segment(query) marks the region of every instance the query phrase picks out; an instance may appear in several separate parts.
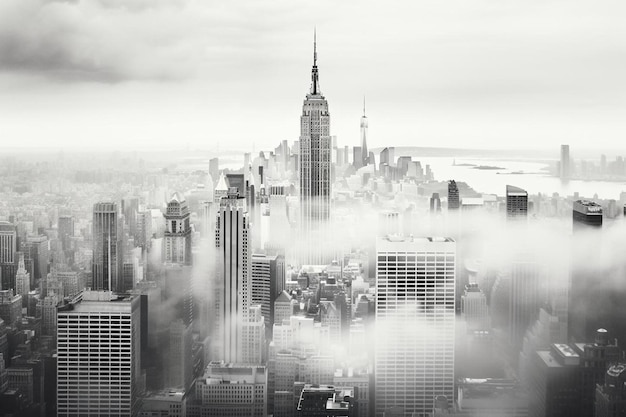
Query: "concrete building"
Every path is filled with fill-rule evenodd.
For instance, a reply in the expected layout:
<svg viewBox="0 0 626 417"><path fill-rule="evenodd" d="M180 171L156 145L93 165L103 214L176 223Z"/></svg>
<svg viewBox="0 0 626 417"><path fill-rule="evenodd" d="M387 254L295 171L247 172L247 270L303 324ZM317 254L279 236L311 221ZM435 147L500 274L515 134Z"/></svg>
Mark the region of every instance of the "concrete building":
<svg viewBox="0 0 626 417"><path fill-rule="evenodd" d="M330 385L312 385L306 384L302 390L299 398L295 416L301 417L328 417L332 416L353 417L357 415L355 411L354 392L354 388L350 387L337 387Z"/></svg>
<svg viewBox="0 0 626 417"><path fill-rule="evenodd" d="M459 191L456 183L453 179L448 182L448 210L458 210L460 207L460 202Z"/></svg>
<svg viewBox="0 0 626 417"><path fill-rule="evenodd" d="M140 354L140 312L139 297L121 298L108 291L86 291L73 302L59 309L57 317L57 404L58 416L98 416L102 415L131 416L137 415L139 395L141 391L140 377L141 373Z"/></svg>
<svg viewBox="0 0 626 417"><path fill-rule="evenodd" d="M166 213L164 215L166 227L164 235L164 262L168 264L192 265L191 236L190 213L186 200L179 193L175 193L167 205Z"/></svg>
<svg viewBox="0 0 626 417"><path fill-rule="evenodd" d="M595 399L595 417L621 417L626 416L626 364L622 363L617 363L610 366L606 373L604 382L597 385Z"/></svg>
<svg viewBox="0 0 626 417"><path fill-rule="evenodd" d="M123 254L121 241L122 235L119 223L119 214L117 204L109 202L95 203L93 209L93 249L92 280L91 289L117 292L119 293L123 292L123 283L121 277L121 269Z"/></svg>
<svg viewBox="0 0 626 417"><path fill-rule="evenodd" d="M170 324L169 329L169 345L167 386L173 388L180 387L184 391L190 387L193 380L192 355L192 330L191 325L186 325L182 320L178 320Z"/></svg>
<svg viewBox="0 0 626 417"><path fill-rule="evenodd" d="M24 254L20 252L19 255L18 269L17 269L15 281L15 293L22 296L23 300L26 300L27 296L31 289L30 284L31 281L30 276L26 269L24 259Z"/></svg>
<svg viewBox="0 0 626 417"><path fill-rule="evenodd" d="M271 329L274 322L274 308L276 298L281 294L284 289L285 283L285 270L284 257L281 255L270 256L263 254L253 254L251 258L251 304L260 305L267 329Z"/></svg>
<svg viewBox="0 0 626 417"><path fill-rule="evenodd" d="M17 242L17 226L5 221L0 221L0 281L1 290L14 289L14 284L13 280L17 270L16 257L16 253L18 249Z"/></svg>
<svg viewBox="0 0 626 417"><path fill-rule="evenodd" d="M22 296L14 294L13 289L9 290L0 290L0 319L2 319L7 326L14 328L22 321Z"/></svg>
<svg viewBox="0 0 626 417"><path fill-rule="evenodd" d="M297 302L296 300L292 299L287 291L283 290L277 298L275 299L274 306L273 324L277 324L281 325L284 320L288 320L294 313L294 309Z"/></svg>
<svg viewBox="0 0 626 417"><path fill-rule="evenodd" d="M436 397L443 395L452 399L454 392L455 301L456 242L452 239L432 237L422 238L390 236L376 240L377 260L376 338L375 367L376 382L375 415L381 417L394 407L402 409L405 416L422 415L433 411Z"/></svg>
<svg viewBox="0 0 626 417"><path fill-rule="evenodd" d="M603 213L601 205L589 200L578 200L573 203L573 209L572 213L573 217L573 228L574 232L582 230L588 230L602 227L603 219Z"/></svg>
<svg viewBox="0 0 626 417"><path fill-rule="evenodd" d="M526 218L528 214L528 192L518 187L510 185L506 185L506 209L507 219Z"/></svg>
<svg viewBox="0 0 626 417"><path fill-rule="evenodd" d="M188 407L188 417L217 417L232 416L265 417L267 412L267 369L263 366L251 366L228 364L221 362L210 362L205 371L204 375L196 380L195 387L195 402Z"/></svg>
<svg viewBox="0 0 626 417"><path fill-rule="evenodd" d="M175 390L167 390L158 392L152 393L142 399L142 404L138 416L141 417L187 417L187 397L185 391Z"/></svg>
<svg viewBox="0 0 626 417"><path fill-rule="evenodd" d="M240 196L235 188L230 188L227 197L221 200L219 213L216 226L216 240L218 273L217 292L216 291L218 314L217 321L219 352L219 357L227 363L242 362L241 328L247 317L251 299L250 276L250 225L244 197Z"/></svg>

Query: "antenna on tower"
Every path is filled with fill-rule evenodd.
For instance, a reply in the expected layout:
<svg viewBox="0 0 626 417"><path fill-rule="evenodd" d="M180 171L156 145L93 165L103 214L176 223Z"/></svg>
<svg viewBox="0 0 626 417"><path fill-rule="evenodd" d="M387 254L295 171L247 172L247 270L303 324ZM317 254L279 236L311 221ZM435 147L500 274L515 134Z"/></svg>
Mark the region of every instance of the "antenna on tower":
<svg viewBox="0 0 626 417"><path fill-rule="evenodd" d="M314 66L316 66L317 55L316 48L316 27L314 27Z"/></svg>
<svg viewBox="0 0 626 417"><path fill-rule="evenodd" d="M365 118L365 95L363 98L363 115Z"/></svg>

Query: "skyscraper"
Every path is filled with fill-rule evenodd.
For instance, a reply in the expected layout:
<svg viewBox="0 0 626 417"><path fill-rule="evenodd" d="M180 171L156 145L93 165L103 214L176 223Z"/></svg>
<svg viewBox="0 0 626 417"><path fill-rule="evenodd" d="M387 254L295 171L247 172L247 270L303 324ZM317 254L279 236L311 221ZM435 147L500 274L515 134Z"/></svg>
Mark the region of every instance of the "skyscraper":
<svg viewBox="0 0 626 417"><path fill-rule="evenodd" d="M563 144L565 145L561 145L560 164L560 170L559 174L561 179L569 179L571 174L570 169L570 152L569 145Z"/></svg>
<svg viewBox="0 0 626 417"><path fill-rule="evenodd" d="M370 163L369 158L369 154L367 146L368 124L368 120L365 113L365 97L363 103L363 115L360 120L361 143L362 161L362 166L366 166Z"/></svg>
<svg viewBox="0 0 626 417"><path fill-rule="evenodd" d="M246 206L245 198L239 195L235 187L231 187L228 192L228 196L222 199L216 227L216 243L218 263L218 305L219 313L218 322L220 350L220 358L228 363L240 362L242 351L240 336L243 323L247 315L251 294L249 282L250 271L249 264L249 254L250 228Z"/></svg>
<svg viewBox="0 0 626 417"><path fill-rule="evenodd" d="M282 255L269 256L262 254L253 254L251 260L251 303L256 304L261 306L261 310L268 330L272 328L274 321L274 301L283 291L285 284L285 270L284 259Z"/></svg>
<svg viewBox="0 0 626 417"><path fill-rule="evenodd" d="M18 269L16 274L15 287L15 293L22 296L25 301L27 296L30 291L30 274L26 270L24 260L24 254L19 251L19 258Z"/></svg>
<svg viewBox="0 0 626 417"><path fill-rule="evenodd" d="M190 214L186 200L176 192L172 197L167 206L166 214L164 214L166 225L164 236L164 257L165 263L170 264L190 265L192 262L191 239Z"/></svg>
<svg viewBox="0 0 626 417"><path fill-rule="evenodd" d="M122 286L122 282L120 274L122 258L119 225L119 216L117 204L110 202L95 203L93 209L93 264L92 268L93 276L92 289L97 290L108 290L116 292L121 292Z"/></svg>
<svg viewBox="0 0 626 417"><path fill-rule="evenodd" d="M69 238L74 236L74 221L73 217L68 215L59 216L58 221L58 236L61 241L63 250L70 250L70 242Z"/></svg>
<svg viewBox="0 0 626 417"><path fill-rule="evenodd" d="M320 229L327 225L330 218L331 192L331 152L330 117L328 109L328 103L321 93L318 76L316 41L314 39L314 57L312 71L312 81L311 88L304 101L301 119L301 125L299 163L301 227L304 241L304 249L301 264L323 264L323 258L321 246L326 243L320 233Z"/></svg>
<svg viewBox="0 0 626 417"><path fill-rule="evenodd" d="M573 203L573 228L574 232L588 229L601 228L603 221L603 213L602 206L592 201L586 200L578 200Z"/></svg>
<svg viewBox="0 0 626 417"><path fill-rule="evenodd" d="M459 191L457 186L455 180L450 180L448 183L448 210L457 210L460 208L460 204Z"/></svg>
<svg viewBox="0 0 626 417"><path fill-rule="evenodd" d="M104 415L131 416L135 415L138 402L140 369L140 308L139 297L120 299L108 291L86 291L82 293L82 300L59 309L57 316L57 406L58 416L97 416Z"/></svg>
<svg viewBox="0 0 626 417"><path fill-rule="evenodd" d="M420 238L389 236L377 240L377 254L376 345L375 362L376 390L375 409L377 417L382 417L384 412L394 407L402 408L405 417L424 415L433 411L436 397L443 395L452 400L454 391L455 271L456 243L450 238Z"/></svg>
<svg viewBox="0 0 626 417"><path fill-rule="evenodd" d="M506 207L507 219L522 218L526 218L528 211L528 193L524 190L518 187L507 185L506 188Z"/></svg>
<svg viewBox="0 0 626 417"><path fill-rule="evenodd" d="M13 280L15 276L17 268L15 255L17 250L17 230L16 226L8 222L0 221L0 267L1 289L11 289L15 286Z"/></svg>

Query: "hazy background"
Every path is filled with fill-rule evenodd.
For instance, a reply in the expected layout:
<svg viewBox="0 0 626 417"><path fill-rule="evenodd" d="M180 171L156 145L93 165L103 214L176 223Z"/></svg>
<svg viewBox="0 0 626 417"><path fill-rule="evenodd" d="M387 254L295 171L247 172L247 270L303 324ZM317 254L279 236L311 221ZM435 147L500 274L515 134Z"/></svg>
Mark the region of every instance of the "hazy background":
<svg viewBox="0 0 626 417"><path fill-rule="evenodd" d="M626 24L626 3L621 0L517 0L339 1L248 0L232 2L197 0L3 0L0 4L0 147L95 148L200 148L205 150L268 148L283 140L297 140L302 101L309 88L313 29L317 25L321 89L330 102L331 134L337 135L340 145L357 145L363 95L367 95L367 113L370 120L369 147L410 145L473 148L537 148L557 150L561 142L578 149L620 149L626 133Z"/></svg>

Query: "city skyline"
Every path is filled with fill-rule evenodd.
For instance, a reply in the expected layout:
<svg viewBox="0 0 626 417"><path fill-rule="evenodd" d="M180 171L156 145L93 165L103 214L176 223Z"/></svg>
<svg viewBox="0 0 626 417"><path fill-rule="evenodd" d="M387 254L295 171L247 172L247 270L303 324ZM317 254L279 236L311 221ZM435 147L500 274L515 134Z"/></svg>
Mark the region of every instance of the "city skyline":
<svg viewBox="0 0 626 417"><path fill-rule="evenodd" d="M309 65L309 40L314 26L318 27L318 42L324 50L324 91L333 98L333 130L341 143L358 144L362 96L368 96L369 148L379 148L390 139L399 146L418 144L448 147L503 148L550 148L566 142L581 150L590 142L609 149L626 134L621 97L626 87L621 75L626 64L620 53L626 38L620 17L626 13L623 3L608 0L597 3L555 1L494 4L481 0L444 6L437 3L397 3L395 8L372 2L334 7L323 2L300 9L283 1L266 6L246 2L213 11L212 5L180 0L155 2L103 3L93 0L78 2L53 2L34 0L27 2L6 1L1 7L3 41L0 47L0 109L4 115L3 147L117 149L170 148L171 138L192 148L243 147L253 143L258 150L268 146L276 136L293 141L298 135L296 103L302 99L302 73ZM269 93L261 116L249 96L260 88ZM39 16L37 31L16 23L27 15ZM239 118L250 120L252 128L236 123ZM106 26L120 28L115 36ZM82 140L88 131L90 140Z"/></svg>
<svg viewBox="0 0 626 417"><path fill-rule="evenodd" d="M614 36L626 31L616 17L625 5L611 11L574 0L531 0L523 7L511 1L384 3L313 3L302 7L280 0L269 3L216 4L197 0L10 0L0 5L0 94L5 86L14 93L0 99L0 114L8 107L6 136L45 130L53 147L36 147L25 137L15 140L19 147L0 155L0 415L35 416L118 415L128 417L501 417L626 417L626 334L626 156L606 150L620 143L626 106L619 99L623 55ZM305 72L299 63L300 36L314 22ZM357 118L344 109L363 82ZM293 101L310 70L309 93ZM19 114L27 107L34 124L21 124ZM80 133L80 145L65 149Z"/></svg>

